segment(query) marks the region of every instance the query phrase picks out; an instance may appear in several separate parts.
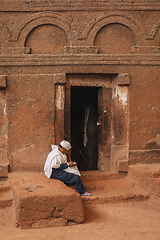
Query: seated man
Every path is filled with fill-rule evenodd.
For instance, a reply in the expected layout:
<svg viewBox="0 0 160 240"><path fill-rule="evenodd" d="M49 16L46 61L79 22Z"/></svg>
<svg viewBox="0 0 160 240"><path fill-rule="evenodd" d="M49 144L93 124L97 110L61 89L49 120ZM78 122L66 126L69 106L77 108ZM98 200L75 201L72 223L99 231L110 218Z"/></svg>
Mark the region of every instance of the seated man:
<svg viewBox="0 0 160 240"><path fill-rule="evenodd" d="M83 196L90 196L91 194L86 192L82 182L80 178L80 174L77 167L75 167L76 165L76 163L71 161L70 155L69 152L71 148L71 144L68 141L64 140L62 141L61 141L59 146L53 145L52 146L52 150L47 157L44 168L45 175L49 178L51 178L59 180L65 183L66 185L73 184L79 193Z"/></svg>

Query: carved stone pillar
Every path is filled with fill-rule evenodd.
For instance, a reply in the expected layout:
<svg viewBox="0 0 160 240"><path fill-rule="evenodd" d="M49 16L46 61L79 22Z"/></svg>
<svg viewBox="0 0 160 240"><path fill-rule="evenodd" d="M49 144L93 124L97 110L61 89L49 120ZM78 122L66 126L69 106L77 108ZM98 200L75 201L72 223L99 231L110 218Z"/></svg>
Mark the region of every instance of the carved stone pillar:
<svg viewBox="0 0 160 240"><path fill-rule="evenodd" d="M113 171L118 171L127 172L128 170L128 156L129 140L128 135L129 137L129 122L128 91L128 86L130 83L130 79L129 74L125 73L127 74L119 74L117 78L117 80L114 84L113 89L113 96L112 94L113 102L113 116L112 137L112 162L111 167Z"/></svg>
<svg viewBox="0 0 160 240"><path fill-rule="evenodd" d="M8 125L6 109L6 93L7 77L4 75L0 75L0 177L7 177L8 175L8 160L7 156L8 138Z"/></svg>
<svg viewBox="0 0 160 240"><path fill-rule="evenodd" d="M60 73L62 74L56 74L54 75L55 91L55 123L54 121L55 129L55 143L58 144L59 144L60 141L64 139L65 131L65 125L64 121L65 121L64 117L65 103L65 88L66 78L66 74Z"/></svg>

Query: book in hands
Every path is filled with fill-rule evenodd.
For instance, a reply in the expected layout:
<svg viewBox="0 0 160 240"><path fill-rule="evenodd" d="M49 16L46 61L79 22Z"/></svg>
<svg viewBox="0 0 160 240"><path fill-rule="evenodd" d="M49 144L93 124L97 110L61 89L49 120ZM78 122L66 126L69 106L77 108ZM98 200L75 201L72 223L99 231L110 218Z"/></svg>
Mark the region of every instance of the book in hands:
<svg viewBox="0 0 160 240"><path fill-rule="evenodd" d="M72 167L73 166L77 165L76 161L75 163L74 161L73 163Z"/></svg>

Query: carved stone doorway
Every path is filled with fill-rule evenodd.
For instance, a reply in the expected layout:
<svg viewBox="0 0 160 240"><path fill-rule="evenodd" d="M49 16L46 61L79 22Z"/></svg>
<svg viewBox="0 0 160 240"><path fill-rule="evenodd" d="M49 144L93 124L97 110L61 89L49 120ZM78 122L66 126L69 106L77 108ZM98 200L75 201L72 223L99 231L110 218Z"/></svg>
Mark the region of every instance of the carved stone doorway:
<svg viewBox="0 0 160 240"><path fill-rule="evenodd" d="M66 94L65 103L65 132L67 137L72 143L72 158L78 163L78 167L83 171L92 170L110 170L111 160L111 116L112 94L112 90L111 83L112 75L102 74L74 74L67 76L66 87L65 96Z"/></svg>
<svg viewBox="0 0 160 240"><path fill-rule="evenodd" d="M102 170L114 172L118 171L127 172L128 170L129 128L129 115L128 88L130 81L129 74L125 73L120 74L56 74L54 77L56 86L55 87L55 117L55 139L57 144L64 137L72 143L72 157L77 162L81 170ZM85 130L88 130L91 129L91 143L89 144L89 132L86 134ZM91 126L88 125L91 114L94 114L91 118ZM93 113L91 110L93 107Z"/></svg>

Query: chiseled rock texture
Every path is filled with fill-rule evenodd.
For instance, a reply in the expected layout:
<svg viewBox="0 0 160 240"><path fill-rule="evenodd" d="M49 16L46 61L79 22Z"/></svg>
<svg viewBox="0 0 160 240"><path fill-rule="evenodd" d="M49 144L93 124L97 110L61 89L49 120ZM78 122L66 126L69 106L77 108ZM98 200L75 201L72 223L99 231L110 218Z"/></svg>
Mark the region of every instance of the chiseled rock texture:
<svg viewBox="0 0 160 240"><path fill-rule="evenodd" d="M64 138L72 142L73 148L77 157L85 156L82 170L103 170L114 174L118 173L126 175L130 165L143 164L160 164L160 28L160 0L142 0L57 0L2 0L0 4L0 153L0 178L8 178L8 170L16 176L10 179L14 192L14 201L17 221L17 225L23 228L65 225L83 222L84 218L81 198L78 193L66 187L63 183L46 179L42 172L47 155L51 150L51 144L58 144ZM92 107L97 113L90 111L95 118L87 128L89 151L80 143L84 135L84 129L82 125L85 110L80 104L83 100L86 108L88 104L92 98ZM80 94L73 99L72 89L79 88L96 89L96 94L91 96ZM11 203L13 198L8 192L6 198ZM33 175L27 176L26 171L31 172L35 171ZM95 156L94 169L91 164ZM77 108L82 115L76 115ZM78 119L82 120L77 128ZM40 182L34 183L40 178ZM36 176L33 183L33 176ZM90 166L86 167L89 162Z"/></svg>
<svg viewBox="0 0 160 240"><path fill-rule="evenodd" d="M8 165L10 170L42 170L47 155L51 149L50 144L57 144L65 137L74 144L74 137L82 135L82 131L77 133L71 138L71 125L74 125L71 118L72 96L71 92L74 87L93 87L97 89L97 110L98 120L92 129L97 129L98 133L97 142L98 150L97 169L102 170L127 173L129 165L139 163L148 164L160 162L160 126L159 122L160 110L160 90L159 77L160 55L160 1L140 0L128 0L124 1L116 0L75 0L36 0L32 1L28 0L5 0L0 2L0 131L0 175L7 177ZM75 149L78 153L81 147L76 139Z"/></svg>
<svg viewBox="0 0 160 240"><path fill-rule="evenodd" d="M60 181L46 178L43 173L39 173L27 172L20 173L16 172L11 174L9 178L12 185L14 196L14 206L16 214L16 225L21 228L35 228L55 226L63 226L77 224L84 222L84 214L82 204L82 200L80 194L76 193L73 189L68 187Z"/></svg>

